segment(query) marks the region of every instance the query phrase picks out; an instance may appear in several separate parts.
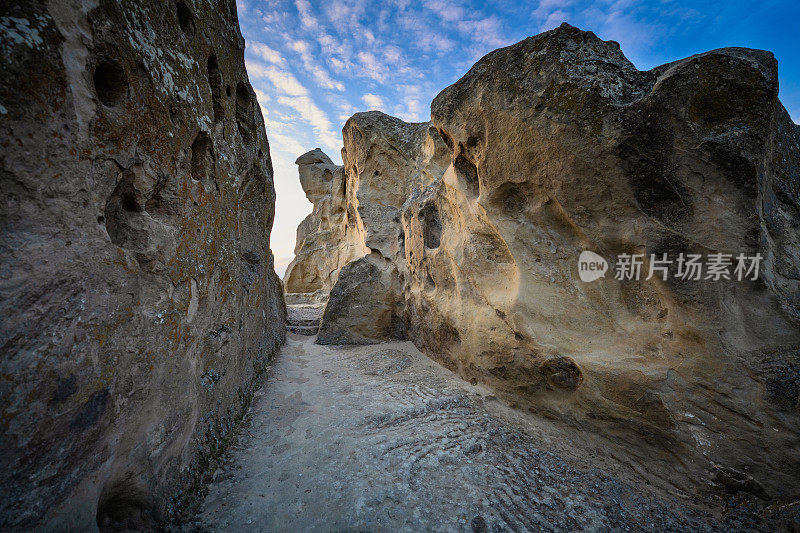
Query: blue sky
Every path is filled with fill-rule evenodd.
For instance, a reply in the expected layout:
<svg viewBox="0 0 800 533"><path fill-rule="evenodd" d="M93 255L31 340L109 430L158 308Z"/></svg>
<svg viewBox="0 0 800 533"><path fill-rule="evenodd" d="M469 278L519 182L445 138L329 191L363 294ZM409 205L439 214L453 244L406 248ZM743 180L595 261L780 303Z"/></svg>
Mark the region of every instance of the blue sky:
<svg viewBox="0 0 800 533"><path fill-rule="evenodd" d="M392 0L385 2L360 0L315 2L310 0L237 0L240 24L247 46L245 55L248 73L264 115L274 164L277 205L272 241L279 276L293 256L296 226L312 210L300 187L294 160L303 153L318 146L340 164L341 127L354 112L378 109L407 121L427 121L430 117L429 105L436 94L463 75L480 57L492 50L555 27L565 21L604 38L618 41L627 57L642 70L714 48L740 46L772 50L779 62L781 99L796 123L800 120L800 21L800 1L720 2L638 1L627 0L594 2L553 0L527 2L515 0L464 1L452 0Z"/></svg>

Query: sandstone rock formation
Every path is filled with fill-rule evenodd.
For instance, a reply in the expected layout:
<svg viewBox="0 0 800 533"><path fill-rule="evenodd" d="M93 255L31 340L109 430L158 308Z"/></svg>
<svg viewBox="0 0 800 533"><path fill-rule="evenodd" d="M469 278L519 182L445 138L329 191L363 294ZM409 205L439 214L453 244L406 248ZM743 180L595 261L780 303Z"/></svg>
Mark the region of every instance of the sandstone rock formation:
<svg viewBox="0 0 800 533"><path fill-rule="evenodd" d="M354 114L346 123L343 130L344 147L342 153L346 178L346 210L354 215L364 247L370 254L347 268L348 278L335 286L321 325L318 342L327 344L348 343L370 343L393 338L404 338L405 324L401 286L407 271L404 259L406 234L402 221L403 204L420 195L422 191L441 176L449 163L448 149L438 132L428 123L407 123L378 111Z"/></svg>
<svg viewBox="0 0 800 533"><path fill-rule="evenodd" d="M322 297L328 294L338 278L339 270L348 263L368 253L363 243L363 228L357 225L357 218L352 211L347 211L345 178L343 167L336 165L318 148L300 156L296 161L302 187L309 201L314 205L313 211L298 225L294 259L287 268L284 283L287 293L313 293L318 291Z"/></svg>
<svg viewBox="0 0 800 533"><path fill-rule="evenodd" d="M616 43L567 25L490 53L433 101L431 124L411 125L374 113L356 115L345 124L343 157L347 179L347 210L356 210L370 257L342 270L332 295L350 304L325 310L319 338L330 343L343 327L381 337L402 333L433 358L464 376L490 385L517 406L603 436L610 453L619 453L673 485L745 493L759 497L797 497L800 485L800 230L800 133L777 98L777 64L769 52L737 48L714 50L641 73L625 57ZM759 280L678 281L675 263L666 282L658 275L647 280L647 258L640 281L613 279L616 258L623 253L654 255L760 253L764 259ZM577 258L588 249L612 261L608 276L588 284L578 279ZM387 302L403 326L371 330L375 301ZM356 283L353 279L381 281L395 275L397 283ZM389 288L390 294L369 294L369 288Z"/></svg>
<svg viewBox="0 0 800 533"><path fill-rule="evenodd" d="M257 376L284 339L285 309L269 246L275 199L269 149L260 111L246 74L234 1L207 3L186 0L123 2L74 1L6 3L0 10L0 109L1 259L0 304L2 403L0 490L0 530L26 528L78 530L147 528L178 513L223 449L232 426L247 407Z"/></svg>

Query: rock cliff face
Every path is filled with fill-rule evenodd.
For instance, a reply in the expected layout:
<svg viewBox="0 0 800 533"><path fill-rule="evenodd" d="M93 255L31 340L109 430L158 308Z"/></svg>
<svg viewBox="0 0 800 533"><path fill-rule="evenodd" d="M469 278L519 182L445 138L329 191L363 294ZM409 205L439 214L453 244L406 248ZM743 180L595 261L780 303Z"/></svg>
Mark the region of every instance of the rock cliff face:
<svg viewBox="0 0 800 533"><path fill-rule="evenodd" d="M326 308L318 337L318 343L328 344L377 342L389 338L405 338L405 308L402 290L408 270L405 264L405 245L406 231L403 226L402 211L404 204L419 196L425 188L441 177L449 162L448 150L437 130L429 123L407 123L378 111L354 114L346 123L343 130L344 147L342 153L346 178L346 210L353 215L366 251L371 253L347 268L347 277L331 291L329 304Z"/></svg>
<svg viewBox="0 0 800 533"><path fill-rule="evenodd" d="M309 201L314 205L313 210L298 227L294 259L287 268L284 285L288 293L313 293L318 291L322 295L328 294L338 278L339 271L344 265L368 253L363 241L363 229L354 213L347 210L345 173L343 167L334 164L327 155L318 148L299 157L296 161L302 187Z"/></svg>
<svg viewBox="0 0 800 533"><path fill-rule="evenodd" d="M566 25L489 54L432 102L432 124L406 124L376 113L355 115L343 128L348 201L363 225L369 265L343 269L332 294L339 300L388 302L395 325L372 334L373 339L402 335L461 376L489 384L515 405L602 436L609 451L632 458L671 484L709 486L759 496L796 496L800 477L800 274L800 133L777 98L777 64L770 53L738 48L715 50L640 73L614 43ZM647 280L651 254L676 260L679 254L762 254L759 280L677 280L677 264L670 265L667 281L658 274ZM367 332L374 317L355 304L325 311L319 341L347 340L340 326ZM607 276L591 283L579 280L578 256L590 250L611 261ZM644 254L641 280L613 279L619 254ZM367 295L366 287L388 288L390 294ZM397 283L368 283L393 276Z"/></svg>
<svg viewBox="0 0 800 533"><path fill-rule="evenodd" d="M0 183L2 187L0 309L2 340L2 455L0 473L0 528L142 529L174 516L222 451L233 423L246 409L258 375L284 338L285 309L269 246L275 199L269 149L258 105L245 70L234 1L196 2L190 0L122 2L75 1L7 3L0 10L0 115Z"/></svg>

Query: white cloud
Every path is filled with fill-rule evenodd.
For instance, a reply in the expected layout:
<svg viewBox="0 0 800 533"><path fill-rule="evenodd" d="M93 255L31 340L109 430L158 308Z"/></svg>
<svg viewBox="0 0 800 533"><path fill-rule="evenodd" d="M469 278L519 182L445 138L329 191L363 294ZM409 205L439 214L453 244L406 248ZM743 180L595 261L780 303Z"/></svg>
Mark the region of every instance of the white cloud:
<svg viewBox="0 0 800 533"><path fill-rule="evenodd" d="M386 107L382 98L376 94L368 93L362 96L362 101L368 106L372 109L380 110Z"/></svg>
<svg viewBox="0 0 800 533"><path fill-rule="evenodd" d="M531 13L532 17L539 19L546 19L556 12L562 11L568 7L573 3L569 0L540 0L536 8Z"/></svg>
<svg viewBox="0 0 800 533"><path fill-rule="evenodd" d="M316 18L312 13L311 5L308 0L295 0L295 4L298 11L301 23L306 28L313 29L319 26Z"/></svg>
<svg viewBox="0 0 800 533"><path fill-rule="evenodd" d="M267 62L280 66L285 66L286 61L279 52L262 43L255 41L247 44L247 49L260 57Z"/></svg>
<svg viewBox="0 0 800 533"><path fill-rule="evenodd" d="M425 7L434 12L447 22L453 22L464 19L466 15L465 10L460 6L452 2L440 0L432 0L425 2Z"/></svg>
<svg viewBox="0 0 800 533"><path fill-rule="evenodd" d="M305 121L311 125L320 142L327 148L337 150L341 143L338 136L332 130L332 125L328 117L323 110L319 108L309 96L304 95L302 96L279 96L277 100L280 104L290 107L296 110Z"/></svg>
<svg viewBox="0 0 800 533"><path fill-rule="evenodd" d="M277 68L273 66L265 66L261 64L251 62L247 62L247 68L249 73L257 78L266 78L281 92L288 95L297 96L307 95L308 91L297 79L293 74L285 70Z"/></svg>
<svg viewBox="0 0 800 533"><path fill-rule="evenodd" d="M289 45L294 51L300 54L303 65L306 70L314 79L319 86L328 89L335 89L339 91L344 91L344 84L331 78L327 71L315 62L311 53L311 45L306 41L300 40L296 40Z"/></svg>
<svg viewBox="0 0 800 533"><path fill-rule="evenodd" d="M502 30L500 21L497 17L494 16L476 20L463 20L456 23L458 30L467 38L480 43L493 47L499 47L508 44L508 40L502 37Z"/></svg>
<svg viewBox="0 0 800 533"><path fill-rule="evenodd" d="M332 125L327 115L314 101L309 92L296 78L292 73L278 68L272 65L268 66L254 61L247 61L247 70L253 78L267 78L280 94L277 97L277 103L291 108L298 112L301 118L311 126L323 145L336 151L340 143L338 137L332 130ZM263 114L268 115L272 114L262 106ZM296 152L298 145L291 145L291 150ZM256 93L259 97L259 92L266 97L269 97L260 90ZM290 146L286 140L283 145Z"/></svg>
<svg viewBox="0 0 800 533"><path fill-rule="evenodd" d="M360 64L361 73L367 77L379 82L384 82L387 75L387 70L385 66L378 61L374 54L370 52L363 51L356 54Z"/></svg>
<svg viewBox="0 0 800 533"><path fill-rule="evenodd" d="M404 62L401 49L398 47L393 45L389 45L384 48L383 54L386 61L391 64L398 65Z"/></svg>
<svg viewBox="0 0 800 533"><path fill-rule="evenodd" d="M273 150L279 150L295 157L299 156L307 150L297 139L289 135L282 134L275 131L268 131L268 136L270 143L270 148Z"/></svg>
<svg viewBox="0 0 800 533"><path fill-rule="evenodd" d="M363 35L369 30L360 23L361 16L365 13L367 0L333 0L326 4L325 12L328 18L340 32L345 32L351 35Z"/></svg>
<svg viewBox="0 0 800 533"><path fill-rule="evenodd" d="M435 52L438 54L450 52L456 47L456 43L450 39L442 35L433 33L423 33L415 40L414 44L421 49L427 52Z"/></svg>

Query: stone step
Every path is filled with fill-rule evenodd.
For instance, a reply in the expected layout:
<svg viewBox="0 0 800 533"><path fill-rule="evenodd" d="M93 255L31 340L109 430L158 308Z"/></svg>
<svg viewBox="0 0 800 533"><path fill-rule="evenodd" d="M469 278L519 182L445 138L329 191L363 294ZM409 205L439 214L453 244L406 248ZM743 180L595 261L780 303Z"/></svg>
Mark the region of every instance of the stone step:
<svg viewBox="0 0 800 533"><path fill-rule="evenodd" d="M321 320L317 318L307 319L295 318L291 317L287 319L287 326L319 326Z"/></svg>
<svg viewBox="0 0 800 533"><path fill-rule="evenodd" d="M317 335L319 328L319 324L315 325L302 325L298 326L292 325L287 325L286 330L292 333L300 335L308 336L312 336Z"/></svg>

